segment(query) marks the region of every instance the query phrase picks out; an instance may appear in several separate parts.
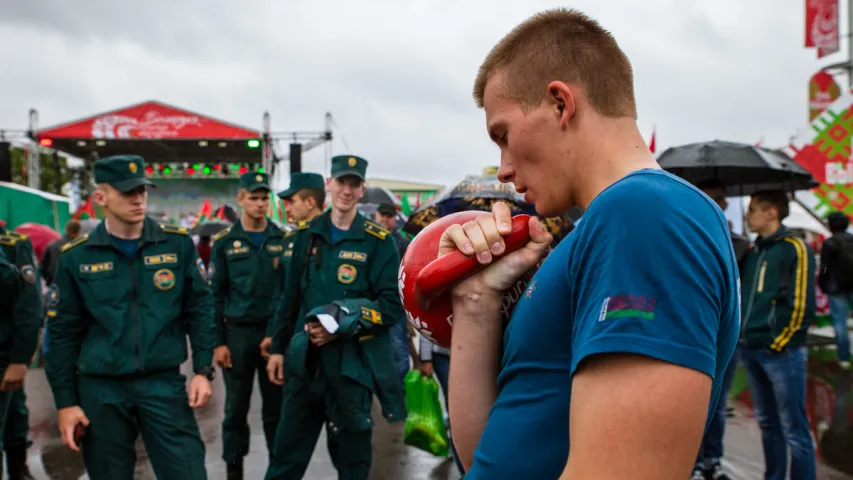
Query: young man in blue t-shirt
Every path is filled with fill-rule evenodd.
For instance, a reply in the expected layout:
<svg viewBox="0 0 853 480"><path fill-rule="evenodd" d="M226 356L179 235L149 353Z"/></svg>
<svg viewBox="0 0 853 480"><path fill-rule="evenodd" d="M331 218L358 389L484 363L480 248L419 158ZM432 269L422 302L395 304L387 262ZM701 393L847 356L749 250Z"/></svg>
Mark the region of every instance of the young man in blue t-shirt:
<svg viewBox="0 0 853 480"><path fill-rule="evenodd" d="M504 334L500 322L502 293L537 262L552 239L536 219L530 219L530 242L523 248L492 262L505 251L502 236L509 232L510 210L502 203L473 223L449 228L442 238L440 255L458 249L490 266L454 287L450 395L454 440L469 479L574 479L685 479L690 476L708 416L718 402L721 378L736 345L739 322L739 288L735 258L723 212L696 188L660 170L638 130L630 64L611 35L596 22L576 11L558 9L539 14L517 27L492 50L479 70L474 92L478 105L485 108L489 134L501 150L500 180L513 183L542 216L555 216L576 205L585 210L583 221L550 254L528 286Z"/></svg>

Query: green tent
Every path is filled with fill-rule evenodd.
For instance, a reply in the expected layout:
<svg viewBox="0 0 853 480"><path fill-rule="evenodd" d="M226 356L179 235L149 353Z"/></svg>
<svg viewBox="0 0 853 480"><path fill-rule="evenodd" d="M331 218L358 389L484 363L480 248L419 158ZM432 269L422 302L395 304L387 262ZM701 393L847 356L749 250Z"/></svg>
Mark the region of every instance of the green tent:
<svg viewBox="0 0 853 480"><path fill-rule="evenodd" d="M62 232L66 223L71 219L70 206L70 198L40 191L29 187L7 182L0 182L0 218L6 222L8 228L13 229L24 223L31 222L48 226L58 232Z"/></svg>

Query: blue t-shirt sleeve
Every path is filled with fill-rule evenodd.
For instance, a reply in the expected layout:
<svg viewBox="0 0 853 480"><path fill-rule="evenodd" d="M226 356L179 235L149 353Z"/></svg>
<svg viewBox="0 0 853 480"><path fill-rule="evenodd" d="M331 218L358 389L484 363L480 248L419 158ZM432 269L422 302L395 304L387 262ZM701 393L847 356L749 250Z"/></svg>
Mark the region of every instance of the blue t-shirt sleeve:
<svg viewBox="0 0 853 480"><path fill-rule="evenodd" d="M726 246L719 243L728 241L719 211L698 192L673 180L662 182L639 180L616 185L594 202L584 219L585 224L573 265L575 286L573 300L572 375L583 360L592 355L607 353L632 353L651 357L700 371L715 377L717 340L722 311L726 308L727 274Z"/></svg>

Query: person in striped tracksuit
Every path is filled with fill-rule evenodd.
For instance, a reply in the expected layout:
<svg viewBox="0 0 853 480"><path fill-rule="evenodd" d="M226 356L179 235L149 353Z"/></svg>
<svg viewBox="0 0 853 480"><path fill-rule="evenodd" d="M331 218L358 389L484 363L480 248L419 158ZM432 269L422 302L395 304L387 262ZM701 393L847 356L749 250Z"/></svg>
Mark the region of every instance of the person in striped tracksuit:
<svg viewBox="0 0 853 480"><path fill-rule="evenodd" d="M790 478L812 480L816 478L815 453L806 410L806 330L815 318L815 260L813 252L806 242L780 223L789 214L789 196L783 191L764 191L752 195L746 219L749 229L758 236L741 269L742 314L739 357L746 370L756 417L762 431L767 480L785 480L790 455Z"/></svg>

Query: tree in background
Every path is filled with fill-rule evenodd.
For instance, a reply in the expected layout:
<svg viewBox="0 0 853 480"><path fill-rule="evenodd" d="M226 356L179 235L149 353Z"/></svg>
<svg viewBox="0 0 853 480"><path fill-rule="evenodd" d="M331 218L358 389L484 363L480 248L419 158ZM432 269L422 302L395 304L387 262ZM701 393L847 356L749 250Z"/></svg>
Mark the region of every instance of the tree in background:
<svg viewBox="0 0 853 480"><path fill-rule="evenodd" d="M40 186L42 191L59 195L63 195L62 187L71 181L76 169L69 168L67 162L67 158L61 155L54 155L51 153L46 153L42 151L40 154L41 158ZM11 149L10 148L12 169L12 182L22 185L27 185L26 169L27 159L25 149L16 147ZM85 192L86 196L83 196L84 190L83 182L81 180L81 197L86 198L89 192Z"/></svg>

